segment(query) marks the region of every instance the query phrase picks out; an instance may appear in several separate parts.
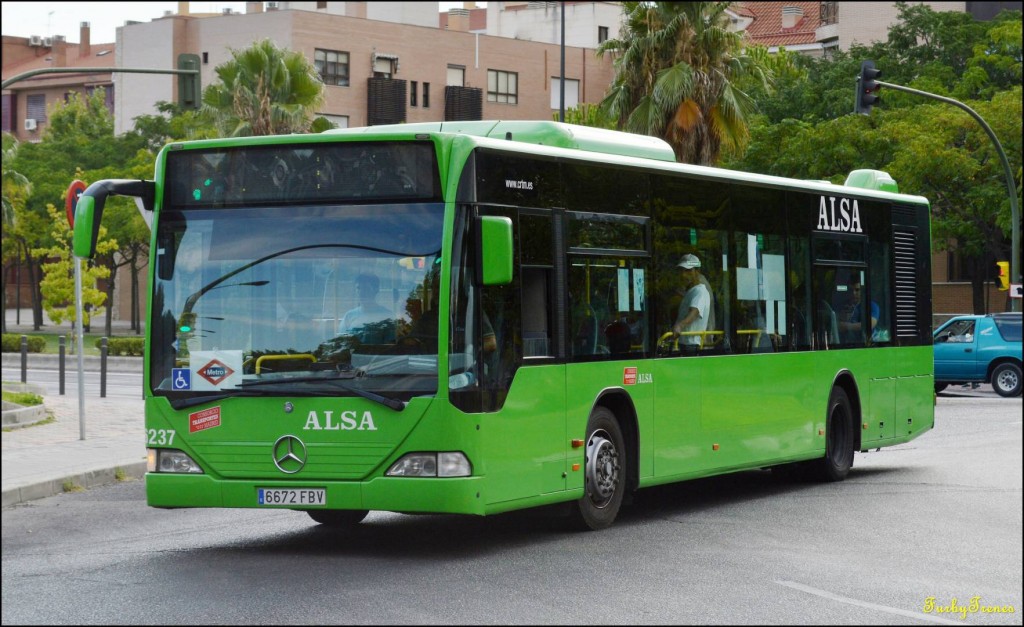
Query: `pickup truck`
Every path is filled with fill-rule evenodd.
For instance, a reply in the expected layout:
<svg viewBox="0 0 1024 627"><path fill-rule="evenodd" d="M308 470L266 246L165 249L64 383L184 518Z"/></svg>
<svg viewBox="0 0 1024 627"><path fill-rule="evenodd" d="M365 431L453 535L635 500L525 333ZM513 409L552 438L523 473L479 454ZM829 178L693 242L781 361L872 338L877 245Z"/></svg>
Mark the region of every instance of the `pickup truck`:
<svg viewBox="0 0 1024 627"><path fill-rule="evenodd" d="M954 317L938 328L933 334L935 375L935 389L938 393L951 384L977 383L990 383L995 391L1003 397L1020 396L1022 388L1022 318L1020 312L982 315L962 315Z"/></svg>

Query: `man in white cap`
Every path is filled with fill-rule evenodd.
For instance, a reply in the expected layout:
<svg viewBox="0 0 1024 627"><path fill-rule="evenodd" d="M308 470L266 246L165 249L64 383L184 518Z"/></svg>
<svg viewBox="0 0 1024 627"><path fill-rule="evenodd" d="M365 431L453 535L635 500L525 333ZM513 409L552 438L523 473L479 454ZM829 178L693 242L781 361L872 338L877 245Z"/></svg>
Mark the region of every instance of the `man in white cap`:
<svg viewBox="0 0 1024 627"><path fill-rule="evenodd" d="M699 258L692 254L685 254L678 265L682 269L683 285L686 289L678 311L677 320L672 329L675 334L690 332L704 332L708 329L708 319L711 306L711 294L701 280L701 275L699 271L701 264ZM681 343L698 347L702 345L702 336L698 333L690 335L684 335L681 339Z"/></svg>

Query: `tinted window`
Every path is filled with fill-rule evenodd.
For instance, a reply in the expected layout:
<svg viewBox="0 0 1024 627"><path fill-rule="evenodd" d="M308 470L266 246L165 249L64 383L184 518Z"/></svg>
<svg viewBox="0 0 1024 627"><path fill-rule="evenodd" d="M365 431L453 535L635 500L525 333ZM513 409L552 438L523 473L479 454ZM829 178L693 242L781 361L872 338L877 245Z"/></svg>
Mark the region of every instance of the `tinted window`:
<svg viewBox="0 0 1024 627"><path fill-rule="evenodd" d="M175 209L262 205L301 202L347 202L390 199L440 200L439 176L433 143L352 142L345 143L242 147L207 150L172 150L167 157L167 203Z"/></svg>
<svg viewBox="0 0 1024 627"><path fill-rule="evenodd" d="M478 150L476 165L478 175L477 182L477 198L481 201L499 204L533 207L554 207L563 206L559 164L553 160L544 160L534 157L523 157Z"/></svg>
<svg viewBox="0 0 1024 627"><path fill-rule="evenodd" d="M995 323L1003 339L1007 341L1018 342L1022 342L1022 324L1021 317L998 317L994 318Z"/></svg>

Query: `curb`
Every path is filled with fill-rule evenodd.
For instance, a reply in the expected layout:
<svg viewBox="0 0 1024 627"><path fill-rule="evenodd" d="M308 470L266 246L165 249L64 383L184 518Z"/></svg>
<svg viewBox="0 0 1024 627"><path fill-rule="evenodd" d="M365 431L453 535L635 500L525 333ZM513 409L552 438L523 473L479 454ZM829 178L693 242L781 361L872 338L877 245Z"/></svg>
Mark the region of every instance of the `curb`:
<svg viewBox="0 0 1024 627"><path fill-rule="evenodd" d="M48 412L45 405L22 406L4 401L2 413L2 425L3 429L18 429L30 426L42 421L48 417Z"/></svg>
<svg viewBox="0 0 1024 627"><path fill-rule="evenodd" d="M108 468L82 472L66 476L62 478L43 481L38 483L11 489L2 493L2 504L3 508L64 493L65 483L87 489L117 483L117 468L122 469L126 480L142 479L146 472L147 462L142 461Z"/></svg>

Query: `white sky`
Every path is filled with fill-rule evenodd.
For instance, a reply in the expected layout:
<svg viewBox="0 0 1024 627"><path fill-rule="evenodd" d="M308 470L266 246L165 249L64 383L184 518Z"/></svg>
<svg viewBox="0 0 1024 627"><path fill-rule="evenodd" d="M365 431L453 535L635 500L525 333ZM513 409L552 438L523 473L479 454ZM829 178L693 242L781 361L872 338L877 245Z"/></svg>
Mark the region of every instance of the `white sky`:
<svg viewBox="0 0 1024 627"><path fill-rule="evenodd" d="M127 20L146 22L162 16L165 11L177 12L177 2L4 2L0 3L2 11L2 35L25 37L33 35L44 36L63 35L69 43L79 43L80 23L84 21L90 22L90 38L92 43L115 43L115 30ZM225 7L240 12L245 12L245 2L190 2L190 11L197 13L220 13ZM462 6L463 2L438 2L441 11ZM477 6L486 6L485 2Z"/></svg>

